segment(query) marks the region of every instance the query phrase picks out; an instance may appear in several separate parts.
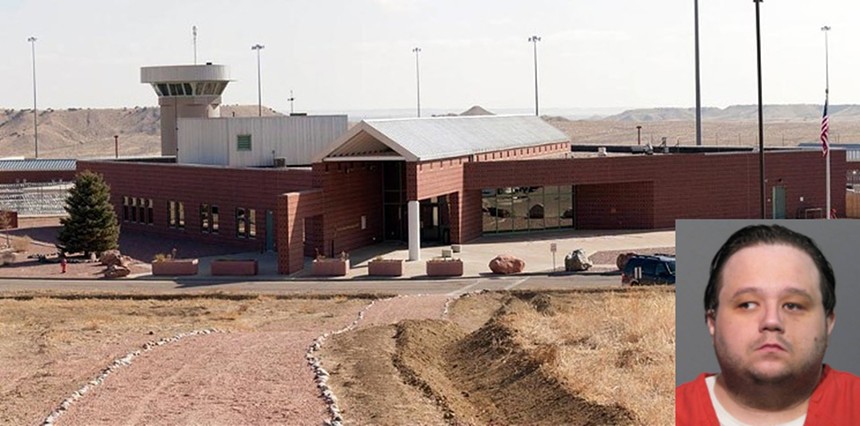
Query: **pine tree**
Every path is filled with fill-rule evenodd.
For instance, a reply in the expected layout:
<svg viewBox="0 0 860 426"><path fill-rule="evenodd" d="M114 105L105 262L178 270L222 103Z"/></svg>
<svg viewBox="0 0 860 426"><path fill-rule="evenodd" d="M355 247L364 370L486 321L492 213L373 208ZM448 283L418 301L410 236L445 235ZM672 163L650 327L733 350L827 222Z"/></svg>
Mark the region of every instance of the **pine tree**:
<svg viewBox="0 0 860 426"><path fill-rule="evenodd" d="M75 184L66 200L65 209L69 216L60 220L62 227L58 236L58 247L65 253L74 253L83 252L87 257L92 253L100 253L118 247L119 227L114 209L110 202L109 187L100 174L86 170L76 175Z"/></svg>

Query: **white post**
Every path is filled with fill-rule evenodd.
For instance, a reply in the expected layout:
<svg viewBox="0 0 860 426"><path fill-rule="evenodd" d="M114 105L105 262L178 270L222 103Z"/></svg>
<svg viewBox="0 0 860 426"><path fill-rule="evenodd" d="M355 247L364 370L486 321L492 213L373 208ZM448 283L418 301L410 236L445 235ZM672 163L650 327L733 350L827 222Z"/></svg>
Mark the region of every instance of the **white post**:
<svg viewBox="0 0 860 426"><path fill-rule="evenodd" d="M828 220L831 219L831 168L830 153L831 149L828 149L826 156L826 216Z"/></svg>
<svg viewBox="0 0 860 426"><path fill-rule="evenodd" d="M417 261L421 260L420 251L420 223L419 202L415 200L413 201L408 201L407 206L408 237L409 257L408 261Z"/></svg>

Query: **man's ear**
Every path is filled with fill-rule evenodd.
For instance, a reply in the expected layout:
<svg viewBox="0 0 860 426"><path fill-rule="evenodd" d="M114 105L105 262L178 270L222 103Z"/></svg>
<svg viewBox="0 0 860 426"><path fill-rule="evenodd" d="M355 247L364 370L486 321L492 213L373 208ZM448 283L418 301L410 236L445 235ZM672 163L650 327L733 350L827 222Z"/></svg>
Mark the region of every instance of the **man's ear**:
<svg viewBox="0 0 860 426"><path fill-rule="evenodd" d="M711 337L714 337L715 333L715 319L716 313L714 309L710 309L706 311L705 316L706 321Z"/></svg>
<svg viewBox="0 0 860 426"><path fill-rule="evenodd" d="M836 320L835 311L833 311L828 315L826 317L826 322L827 332L828 338L831 334Z"/></svg>

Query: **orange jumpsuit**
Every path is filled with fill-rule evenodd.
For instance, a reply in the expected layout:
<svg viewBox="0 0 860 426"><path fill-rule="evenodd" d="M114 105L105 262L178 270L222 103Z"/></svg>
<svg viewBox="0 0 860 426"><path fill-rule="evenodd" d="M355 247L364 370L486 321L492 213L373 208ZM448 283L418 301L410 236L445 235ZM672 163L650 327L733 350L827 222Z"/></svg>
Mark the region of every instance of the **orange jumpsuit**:
<svg viewBox="0 0 860 426"><path fill-rule="evenodd" d="M860 378L849 373L834 370L825 364L823 369L822 378L811 397L804 426L847 426L860 425ZM676 426L719 426L716 413L710 399L705 378L713 374L702 373L694 380L676 387Z"/></svg>

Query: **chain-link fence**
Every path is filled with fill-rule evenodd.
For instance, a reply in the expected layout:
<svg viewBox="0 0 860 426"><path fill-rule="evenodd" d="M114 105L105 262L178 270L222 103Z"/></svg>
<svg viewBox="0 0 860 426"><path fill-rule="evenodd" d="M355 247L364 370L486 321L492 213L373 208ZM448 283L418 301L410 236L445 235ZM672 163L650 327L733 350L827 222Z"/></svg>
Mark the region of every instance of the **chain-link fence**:
<svg viewBox="0 0 860 426"><path fill-rule="evenodd" d="M59 182L55 183L26 183L4 184L0 185L0 210L9 210L18 212L18 216L62 215L66 213L64 209L65 201L68 196L68 192L74 184L73 182Z"/></svg>

